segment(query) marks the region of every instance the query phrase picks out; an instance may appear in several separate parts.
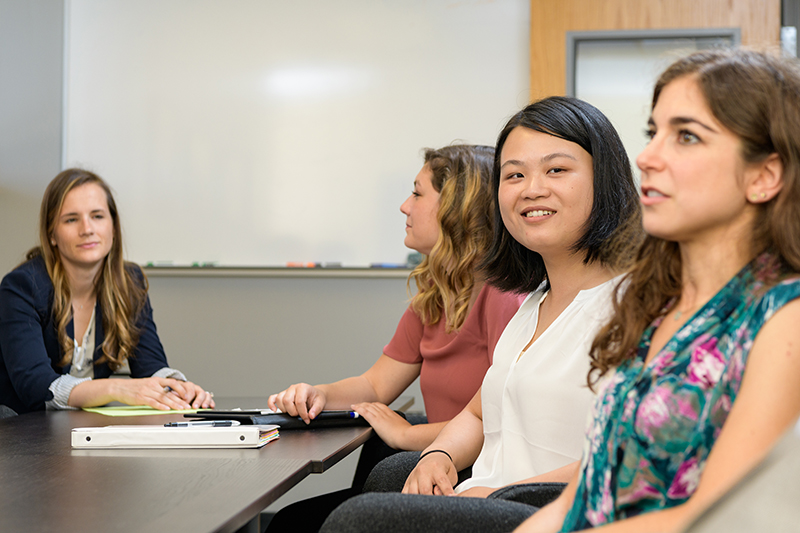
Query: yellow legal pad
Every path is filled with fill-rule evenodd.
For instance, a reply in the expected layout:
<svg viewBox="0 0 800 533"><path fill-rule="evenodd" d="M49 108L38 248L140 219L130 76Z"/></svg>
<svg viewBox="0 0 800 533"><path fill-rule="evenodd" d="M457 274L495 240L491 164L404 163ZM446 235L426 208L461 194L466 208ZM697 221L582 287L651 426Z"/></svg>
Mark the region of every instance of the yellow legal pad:
<svg viewBox="0 0 800 533"><path fill-rule="evenodd" d="M176 410L160 410L147 406L126 406L95 407L89 408L83 408L84 411L95 413L107 416L149 416L163 414L187 414L196 413L198 409Z"/></svg>

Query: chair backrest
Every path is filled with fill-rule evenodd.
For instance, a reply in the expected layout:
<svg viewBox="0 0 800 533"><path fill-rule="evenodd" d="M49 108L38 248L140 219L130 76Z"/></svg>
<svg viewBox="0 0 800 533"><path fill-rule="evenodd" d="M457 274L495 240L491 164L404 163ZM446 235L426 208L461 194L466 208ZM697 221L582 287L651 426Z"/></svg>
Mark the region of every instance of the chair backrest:
<svg viewBox="0 0 800 533"><path fill-rule="evenodd" d="M683 533L710 533L714 532L739 533L759 531L780 532L796 531L800 522L800 459L800 435L794 430L790 430L763 461L741 481L706 510L686 529Z"/></svg>

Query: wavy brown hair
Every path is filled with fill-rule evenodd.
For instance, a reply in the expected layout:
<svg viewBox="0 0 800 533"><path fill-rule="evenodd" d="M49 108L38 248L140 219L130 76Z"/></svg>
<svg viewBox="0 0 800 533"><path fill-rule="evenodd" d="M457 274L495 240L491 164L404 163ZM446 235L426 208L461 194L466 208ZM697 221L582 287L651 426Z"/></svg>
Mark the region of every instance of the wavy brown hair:
<svg viewBox="0 0 800 533"><path fill-rule="evenodd" d="M492 196L490 184L495 148L478 145L452 145L437 150L425 149L425 163L433 173L432 186L440 194L437 215L440 231L437 241L429 254L410 274L409 283L413 280L418 290L410 305L425 324L435 324L445 315L447 332L457 331L463 324L467 316L475 281L476 266L491 241L494 224L492 214Z"/></svg>
<svg viewBox="0 0 800 533"><path fill-rule="evenodd" d="M745 163L760 163L772 154L778 154L783 166L783 187L777 196L759 206L759 211L752 229L751 250L752 257L767 249L774 253L783 273L800 271L800 124L800 67L797 61L749 50L707 50L694 53L673 63L661 76L655 86L651 108L655 107L662 90L672 81L687 77L696 81L714 117L741 140L740 153ZM616 313L611 321L594 340L591 351L591 368L588 379L590 386L611 369L634 356L642 334L649 324L664 312L670 301L680 296L682 285L682 265L678 244L648 235L638 254L634 268L628 276L628 287L615 304Z"/></svg>
<svg viewBox="0 0 800 533"><path fill-rule="evenodd" d="M63 356L60 363L63 367L71 362L74 343L66 333L67 325L72 318L71 291L58 250L51 242L55 227L66 197L75 188L88 184L97 184L105 193L109 211L113 224L113 243L95 282L95 289L102 311L102 323L105 336L102 345L103 354L96 364L106 363L114 370L132 355L139 339L140 333L137 323L146 303L148 284L143 272L140 279L134 274L141 271L130 264L126 264L123 259L122 233L116 204L109 187L97 174L81 169L73 168L62 171L48 185L41 204L39 226L39 246L28 252L27 260L42 256L54 288L52 311Z"/></svg>

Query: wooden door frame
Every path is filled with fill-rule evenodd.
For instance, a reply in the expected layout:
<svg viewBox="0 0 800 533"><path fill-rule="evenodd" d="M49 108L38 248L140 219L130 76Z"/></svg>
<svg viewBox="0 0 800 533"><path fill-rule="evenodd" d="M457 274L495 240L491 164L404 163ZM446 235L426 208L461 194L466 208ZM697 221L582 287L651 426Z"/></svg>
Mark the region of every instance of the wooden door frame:
<svg viewBox="0 0 800 533"><path fill-rule="evenodd" d="M551 95L566 95L566 32L573 31L726 28L740 28L742 46L778 49L780 41L781 13L781 0L531 0L530 75L532 100Z"/></svg>

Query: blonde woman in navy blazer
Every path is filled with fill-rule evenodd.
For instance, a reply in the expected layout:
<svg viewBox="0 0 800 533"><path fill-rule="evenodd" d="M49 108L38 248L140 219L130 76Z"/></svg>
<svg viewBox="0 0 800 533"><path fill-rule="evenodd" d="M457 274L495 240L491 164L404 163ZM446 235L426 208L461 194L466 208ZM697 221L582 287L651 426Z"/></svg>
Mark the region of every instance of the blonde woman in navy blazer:
<svg viewBox="0 0 800 533"><path fill-rule="evenodd" d="M7 275L0 284L0 403L20 413L50 408L59 409L95 406L115 401L133 405L147 405L161 410L214 407L212 394L187 380L180 371L170 368L157 333L147 292L147 280L138 265L123 262L120 223L114 199L107 184L95 174L79 169L68 169L56 176L46 190L40 214L40 245L29 252L25 262ZM133 379L103 379L127 364Z"/></svg>

